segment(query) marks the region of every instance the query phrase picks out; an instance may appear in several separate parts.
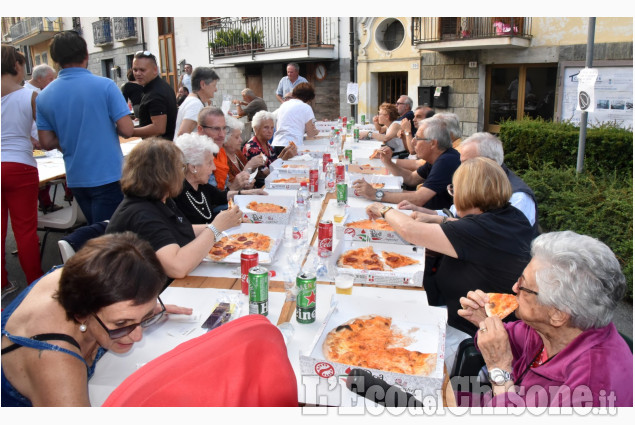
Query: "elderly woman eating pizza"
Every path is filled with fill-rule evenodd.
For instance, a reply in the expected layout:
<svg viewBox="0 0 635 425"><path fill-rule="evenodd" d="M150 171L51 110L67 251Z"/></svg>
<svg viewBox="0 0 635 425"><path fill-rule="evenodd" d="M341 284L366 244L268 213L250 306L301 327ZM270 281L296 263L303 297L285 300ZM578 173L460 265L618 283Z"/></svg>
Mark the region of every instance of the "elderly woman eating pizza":
<svg viewBox="0 0 635 425"><path fill-rule="evenodd" d="M543 234L533 241L531 249L532 259L513 287L518 303L516 314L519 321L504 324L498 316L487 317L485 307L491 300L487 293L480 290L470 291L460 301L462 308L457 313L479 328L475 335L476 343L484 358L492 386L492 394L484 397L480 402L492 406L585 406L612 407L633 405L633 355L611 320L617 304L623 297L626 287L620 264L608 246L598 240L569 231ZM463 404L470 399L458 397L459 404Z"/></svg>

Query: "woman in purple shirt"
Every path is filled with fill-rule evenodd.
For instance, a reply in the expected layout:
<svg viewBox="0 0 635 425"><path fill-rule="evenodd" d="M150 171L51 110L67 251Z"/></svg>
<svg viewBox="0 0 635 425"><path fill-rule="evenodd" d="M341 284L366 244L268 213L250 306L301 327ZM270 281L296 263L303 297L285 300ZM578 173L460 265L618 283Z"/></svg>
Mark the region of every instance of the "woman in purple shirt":
<svg viewBox="0 0 635 425"><path fill-rule="evenodd" d="M519 321L503 324L498 317L486 317L484 306L488 301L488 295L479 290L471 291L459 300L463 309L457 311L461 316L479 327L475 341L486 363L493 391L481 400L486 406L559 406L584 407L593 406L611 409L617 406L633 406L633 355L611 321L617 303L625 293L625 279L617 259L608 246L598 240L569 231L543 234L532 242L532 258L513 288L519 304L516 314ZM466 400L459 394L456 401L462 405Z"/></svg>

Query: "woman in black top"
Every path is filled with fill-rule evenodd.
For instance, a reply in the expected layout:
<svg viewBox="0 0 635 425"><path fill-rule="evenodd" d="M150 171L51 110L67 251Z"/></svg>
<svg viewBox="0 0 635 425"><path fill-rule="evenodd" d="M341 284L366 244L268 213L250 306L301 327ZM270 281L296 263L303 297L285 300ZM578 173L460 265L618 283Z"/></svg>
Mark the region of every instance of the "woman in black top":
<svg viewBox="0 0 635 425"><path fill-rule="evenodd" d="M423 280L427 292L430 285L435 284L447 303L449 325L472 336L476 327L458 315L457 311L461 308L459 299L471 290L481 289L485 292L507 293L512 294L512 287L530 260L530 246L534 231L523 213L508 203L512 193L509 180L501 167L491 159L478 157L464 162L453 175L453 184L447 188L453 198L460 220L415 212L410 216L391 209L386 210L383 204L375 203L366 208L370 218L384 216L386 220L406 241L443 254L434 277L435 282Z"/></svg>
<svg viewBox="0 0 635 425"><path fill-rule="evenodd" d="M214 156L219 150L218 145L206 136L193 133L189 133L179 136L174 142L184 154L186 167L183 188L179 195L173 199L176 204L192 224L203 224L211 222L221 209L225 209L227 202L237 194L252 195L266 195L267 193L262 189L238 190L238 191L226 189L222 191L215 186L208 183L209 178L215 169Z"/></svg>
<svg viewBox="0 0 635 425"><path fill-rule="evenodd" d="M183 155L179 148L171 141L157 138L149 138L140 142L126 158L121 179L121 185L125 198L112 216L106 231L108 233L131 231L149 242L155 251L167 275L172 278L181 278L187 276L206 256L213 245L221 236L221 232L239 225L242 220L242 213L237 206L219 214L210 225L193 225L177 207L171 198L177 196L182 190L185 167Z"/></svg>
<svg viewBox="0 0 635 425"><path fill-rule="evenodd" d="M124 97L126 101L130 101L131 105L132 105L135 117L138 118L139 108L143 94L143 86L142 86L136 82L132 69L128 69L127 76L128 82L127 82L121 86L121 90Z"/></svg>

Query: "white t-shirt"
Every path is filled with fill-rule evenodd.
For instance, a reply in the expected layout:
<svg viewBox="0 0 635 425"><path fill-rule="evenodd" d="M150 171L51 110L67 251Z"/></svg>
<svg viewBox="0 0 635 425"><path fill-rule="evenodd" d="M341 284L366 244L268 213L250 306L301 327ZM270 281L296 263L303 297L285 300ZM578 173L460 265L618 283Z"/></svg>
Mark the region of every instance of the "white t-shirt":
<svg viewBox="0 0 635 425"><path fill-rule="evenodd" d="M175 127L174 140L177 137L181 124L184 119L188 119L197 122L199 112L204 106L202 102L198 97L192 96L188 96L178 109ZM193 131L196 131L196 125Z"/></svg>
<svg viewBox="0 0 635 425"><path fill-rule="evenodd" d="M289 141L293 141L298 146L303 145L306 123L315 119L311 106L298 99L292 99L283 103L280 107L277 113L277 121L276 130L272 144L274 146L287 146Z"/></svg>
<svg viewBox="0 0 635 425"><path fill-rule="evenodd" d="M33 147L30 137L34 120L31 102L33 92L27 88L22 88L1 97L1 120L2 124L1 129L1 158L2 162L15 162L37 167L37 163L33 156Z"/></svg>

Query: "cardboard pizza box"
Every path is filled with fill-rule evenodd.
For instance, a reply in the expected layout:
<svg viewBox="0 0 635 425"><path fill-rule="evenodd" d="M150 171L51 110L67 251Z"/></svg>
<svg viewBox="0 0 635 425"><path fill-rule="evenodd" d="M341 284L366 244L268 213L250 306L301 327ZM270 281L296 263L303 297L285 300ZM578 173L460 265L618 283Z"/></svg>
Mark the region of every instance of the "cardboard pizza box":
<svg viewBox="0 0 635 425"><path fill-rule="evenodd" d="M241 233L254 232L266 235L273 239L273 244L269 252L258 251L259 257L259 264L271 264L275 257L278 249L284 238L284 230L286 226L282 224L266 224L242 223L241 225L227 230L223 233L230 235ZM221 263L240 264L241 260L240 259L241 252L239 249L221 260L217 261L207 257L203 259L204 262Z"/></svg>
<svg viewBox="0 0 635 425"><path fill-rule="evenodd" d="M309 172L312 167L314 167L321 171L321 169L318 165L318 161L314 159L310 161L289 161L291 160L284 161L278 158L270 164L270 168L272 172L276 171L277 172L292 174L297 174L309 177Z"/></svg>
<svg viewBox="0 0 635 425"><path fill-rule="evenodd" d="M384 184L381 188L384 192L402 192L403 178L404 177L391 175L381 175L365 174L349 172L348 178L349 180L349 196L356 196L352 187L352 183L357 180L362 179L366 180L369 184Z"/></svg>
<svg viewBox="0 0 635 425"><path fill-rule="evenodd" d="M276 189L298 190L300 187L300 182L294 183L285 183L275 182L275 180L282 179L296 178L297 179L306 179L308 184L309 179L308 175L306 176L295 174L288 173L284 172L275 171L270 173L265 179L265 188Z"/></svg>
<svg viewBox="0 0 635 425"><path fill-rule="evenodd" d="M333 252L329 259L339 274L350 274L355 276L354 283L362 284L392 286L423 287L423 276L425 265L425 248L408 245L383 243L371 242L373 243L340 239L336 246L334 247ZM391 270L382 271L364 270L337 266L337 261L343 253L353 249L362 248L371 245L375 253L381 256L382 251L392 252L407 256L418 261L419 263Z"/></svg>
<svg viewBox="0 0 635 425"><path fill-rule="evenodd" d="M347 207L346 214L343 225L336 228L338 240L342 240L366 242L378 242L392 244L410 245L395 231L378 230L370 229L363 229L351 227L346 227L347 223L368 219L368 216L365 208L355 207Z"/></svg>
<svg viewBox="0 0 635 425"><path fill-rule="evenodd" d="M245 195L234 195L234 201L243 213L243 218L248 220L252 223L285 224L284 225L288 224L294 204L294 196L277 196ZM253 201L263 203L269 203L281 206L287 209L285 213L262 213L251 210L246 206Z"/></svg>
<svg viewBox="0 0 635 425"><path fill-rule="evenodd" d="M307 145L297 146L298 155L307 155L307 154L316 159L322 159L324 153L330 152L334 149L328 144L321 144Z"/></svg>
<svg viewBox="0 0 635 425"><path fill-rule="evenodd" d="M443 308L426 306L417 303L357 296L353 294L352 296L332 296L330 309L310 346L305 350L300 352L300 367L302 375L316 375L324 378L342 380L340 384L345 386L346 377L352 368L365 369L388 383L417 396L437 396L443 385L447 310ZM330 331L354 318L369 315L378 315L392 318L392 324L400 329L402 333L412 337L414 343L404 348L425 353L436 353L436 367L428 376L420 376L391 372L379 369L364 368L327 360L323 350L324 341ZM344 397L344 401L351 399Z"/></svg>
<svg viewBox="0 0 635 425"><path fill-rule="evenodd" d="M380 161L377 165L377 163L369 164L371 163L364 163L360 164L355 162L355 156L353 159L353 164L349 164L347 167L347 171L350 173L363 174L388 175L390 174ZM366 160L369 161L376 161L374 160Z"/></svg>

